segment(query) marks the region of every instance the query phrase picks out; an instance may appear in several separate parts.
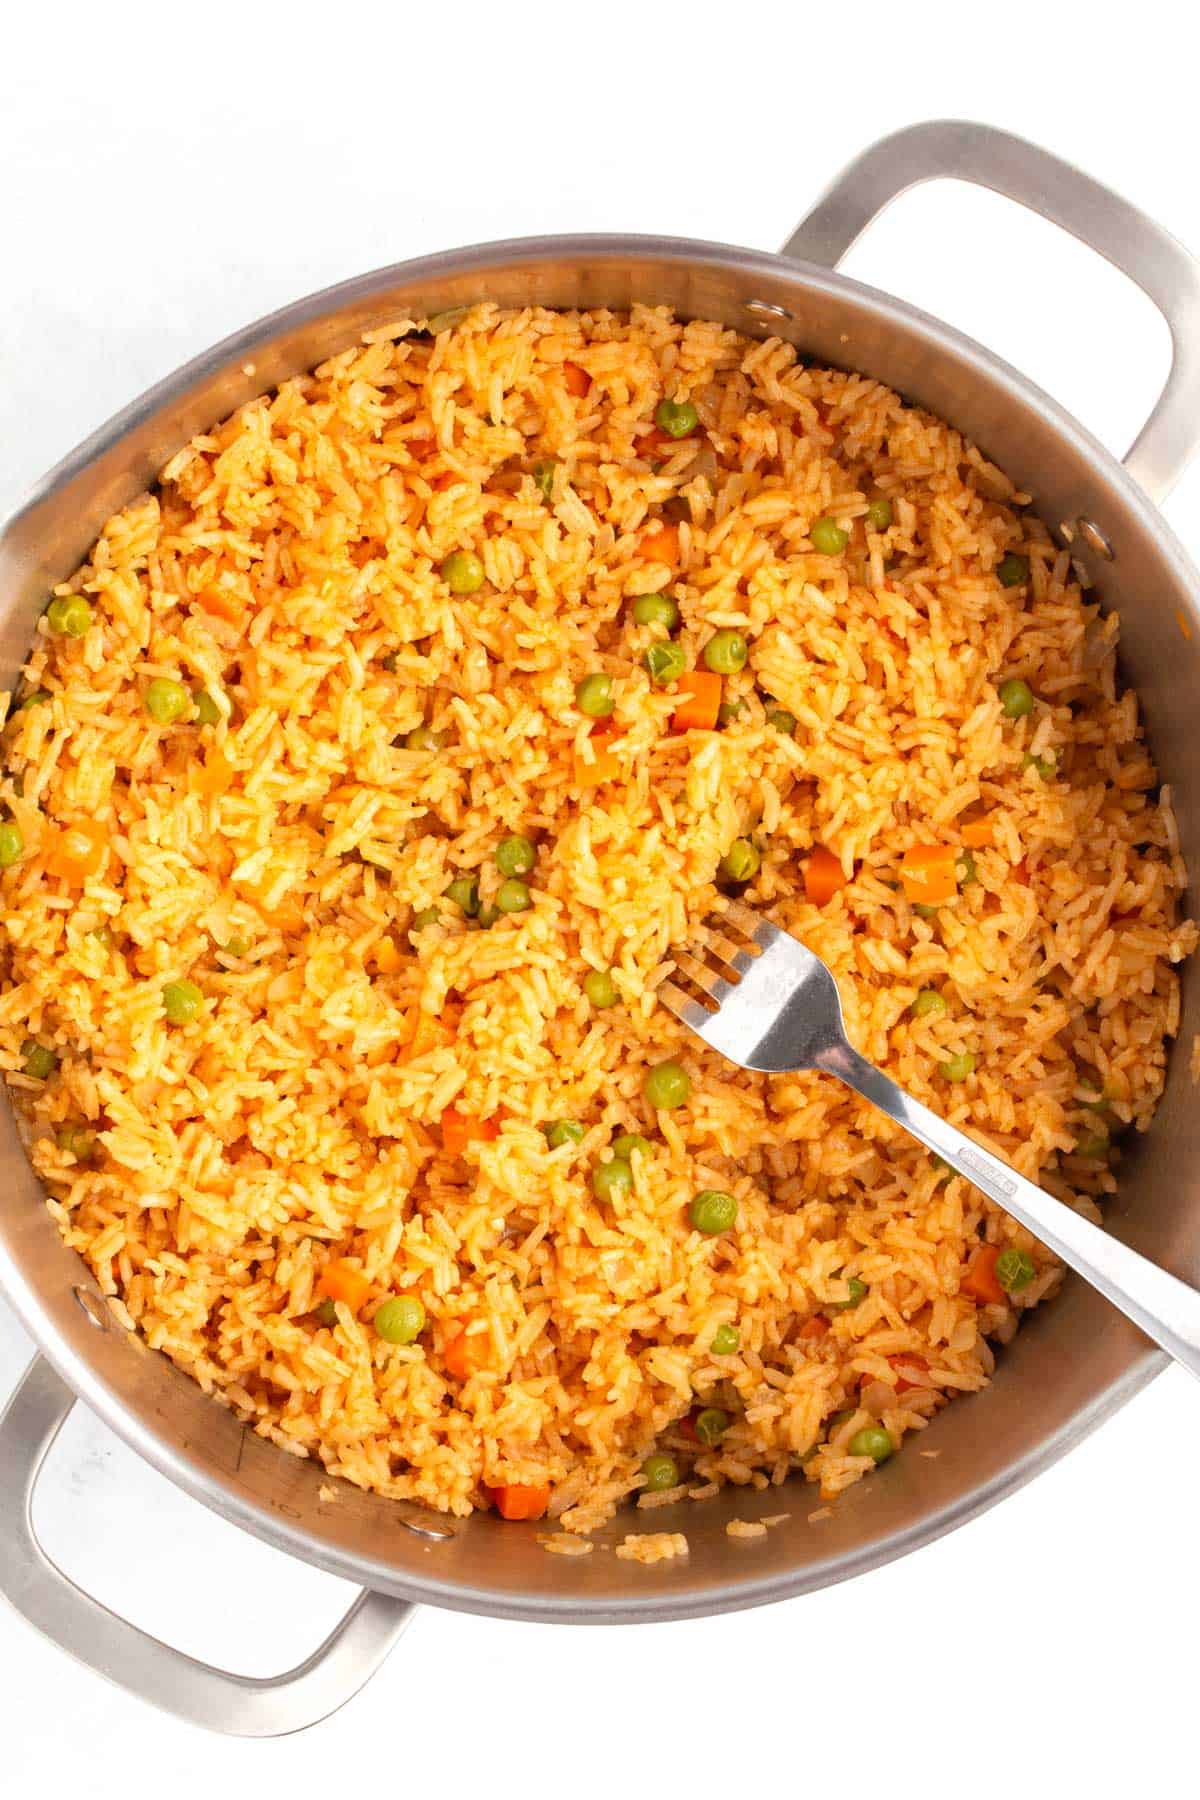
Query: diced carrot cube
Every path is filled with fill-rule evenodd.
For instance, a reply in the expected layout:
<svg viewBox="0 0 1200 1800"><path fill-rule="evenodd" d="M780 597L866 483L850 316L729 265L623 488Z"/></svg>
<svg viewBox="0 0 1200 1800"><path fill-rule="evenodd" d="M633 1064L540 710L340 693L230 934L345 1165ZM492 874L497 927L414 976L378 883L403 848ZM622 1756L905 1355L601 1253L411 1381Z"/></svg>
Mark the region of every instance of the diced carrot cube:
<svg viewBox="0 0 1200 1800"><path fill-rule="evenodd" d="M814 905L823 906L839 891L847 885L848 879L839 858L824 846L814 846L804 865L804 877L806 897Z"/></svg>
<svg viewBox="0 0 1200 1800"><path fill-rule="evenodd" d="M456 1331L444 1344L442 1354L447 1369L457 1380L465 1380L472 1374L487 1366L490 1354L490 1339L487 1333L468 1333L465 1327Z"/></svg>
<svg viewBox="0 0 1200 1800"><path fill-rule="evenodd" d="M235 595L218 587L202 591L196 598L195 604L211 615L218 617L235 626L240 626L244 621L246 609L243 602Z"/></svg>
<svg viewBox="0 0 1200 1800"><path fill-rule="evenodd" d="M900 865L900 872L906 897L910 903L935 906L954 898L958 891L956 866L958 853L953 845L915 846L908 851Z"/></svg>
<svg viewBox="0 0 1200 1800"><path fill-rule="evenodd" d="M676 685L681 698L672 716L672 729L676 731L699 729L711 730L717 725L723 686L721 676L706 670L693 670L681 674Z"/></svg>
<svg viewBox="0 0 1200 1800"><path fill-rule="evenodd" d="M679 560L679 534L677 526L671 523L665 523L650 531L642 538L640 547L641 553L646 559L673 567Z"/></svg>
<svg viewBox="0 0 1200 1800"><path fill-rule="evenodd" d="M412 1034L404 1054L404 1061L410 1061L450 1042L452 1033L436 1017L418 1008Z"/></svg>
<svg viewBox="0 0 1200 1800"><path fill-rule="evenodd" d="M443 1147L450 1155L461 1156L471 1142L481 1140L493 1140L499 1135L499 1122L494 1118L483 1119L477 1116L463 1113L453 1107L446 1109L441 1116L440 1127Z"/></svg>
<svg viewBox="0 0 1200 1800"><path fill-rule="evenodd" d="M486 1487L485 1491L502 1518L509 1521L539 1520L545 1513L549 1502L551 1490L548 1485L509 1484L501 1487Z"/></svg>
<svg viewBox="0 0 1200 1800"><path fill-rule="evenodd" d="M376 947L374 955L375 966L379 973L386 975L396 973L403 965L403 957L395 941L389 936L384 936Z"/></svg>
<svg viewBox="0 0 1200 1800"><path fill-rule="evenodd" d="M991 815L985 815L968 823L962 827L961 835L964 845L972 849L992 846L994 839L994 821Z"/></svg>
<svg viewBox="0 0 1200 1800"><path fill-rule="evenodd" d="M192 766L192 782L196 792L203 798L217 798L227 792L232 783L234 772L234 765L219 747L213 747L202 766Z"/></svg>
<svg viewBox="0 0 1200 1800"><path fill-rule="evenodd" d="M1003 1303L1007 1297L996 1275L996 1265L1001 1253L1000 1248L994 1245L986 1244L980 1247L972 1257L960 1284L960 1290L982 1304L991 1303Z"/></svg>
<svg viewBox="0 0 1200 1800"><path fill-rule="evenodd" d="M318 1288L322 1296L345 1303L355 1312L359 1311L373 1293L372 1285L362 1272L345 1261L340 1259L327 1265L320 1278Z"/></svg>
<svg viewBox="0 0 1200 1800"><path fill-rule="evenodd" d="M107 828L93 820L81 820L61 830L48 848L46 863L49 873L79 887L103 867L108 850L109 838Z"/></svg>
<svg viewBox="0 0 1200 1800"><path fill-rule="evenodd" d="M573 362L564 362L563 367L564 381L568 394L575 398L582 398L586 396L591 386L591 378L583 368Z"/></svg>
<svg viewBox="0 0 1200 1800"><path fill-rule="evenodd" d="M576 752L574 760L574 776L576 785L583 787L594 787L619 779L622 771L620 761L613 751L602 748L596 751L592 759L586 760Z"/></svg>

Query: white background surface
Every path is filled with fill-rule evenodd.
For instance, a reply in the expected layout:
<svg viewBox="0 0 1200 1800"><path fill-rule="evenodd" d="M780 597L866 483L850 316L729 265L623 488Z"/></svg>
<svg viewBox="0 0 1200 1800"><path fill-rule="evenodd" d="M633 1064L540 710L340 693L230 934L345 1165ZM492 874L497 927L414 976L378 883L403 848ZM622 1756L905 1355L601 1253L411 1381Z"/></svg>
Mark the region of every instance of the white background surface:
<svg viewBox="0 0 1200 1800"><path fill-rule="evenodd" d="M389 261L490 237L565 230L661 231L773 247L850 155L883 131L928 115L976 116L1036 138L1124 192L1200 251L1194 63L1177 34L1178 9L971 5L483 7L25 6L8 18L0 91L0 316L5 428L0 437L0 506L137 391L230 330L310 289ZM254 1792L607 1797L621 1790L732 1795L881 1789L898 1796L1087 1788L1093 1796L1195 1790L1193 1623L1200 1605L1194 1498L1200 1471L1200 1394L1173 1370L1065 1462L960 1534L859 1582L752 1614L664 1627L567 1631L423 1613L377 1680L341 1714L304 1737L266 1744L220 1740L156 1714L69 1661L0 1606L0 1791L35 1798L73 1788L99 1800L143 1789L182 1799ZM1130 440L1166 365L1165 337L1140 296L1085 253L986 195L939 185L900 205L856 250L847 268L961 324L1044 383L1118 451ZM250 1673L286 1666L317 1643L348 1590L222 1526L145 1469L99 1426L75 1415L55 1452L39 1504L48 1547L108 1601L184 1647ZM1193 469L1166 509L1192 555L1200 554L1200 471ZM0 1301L0 1405L32 1350Z"/></svg>

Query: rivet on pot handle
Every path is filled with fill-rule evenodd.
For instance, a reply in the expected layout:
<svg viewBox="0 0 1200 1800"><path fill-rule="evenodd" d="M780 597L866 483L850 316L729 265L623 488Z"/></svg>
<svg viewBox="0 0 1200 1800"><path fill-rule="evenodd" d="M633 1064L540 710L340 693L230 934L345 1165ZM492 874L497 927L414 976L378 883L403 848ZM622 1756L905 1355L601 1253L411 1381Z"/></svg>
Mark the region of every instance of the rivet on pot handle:
<svg viewBox="0 0 1200 1800"><path fill-rule="evenodd" d="M1167 322L1173 345L1172 365L1160 398L1124 461L1129 471L1154 500L1161 502L1182 473L1200 437L1200 264L1177 240L1124 199L1063 160L1014 135L976 123L949 120L921 123L884 138L864 151L838 176L782 248L782 255L834 268L871 221L890 203L916 185L931 179L954 178L989 188L1050 220L1106 258L1147 293Z"/></svg>
<svg viewBox="0 0 1200 1800"><path fill-rule="evenodd" d="M250 1678L219 1670L175 1650L112 1613L63 1575L43 1552L32 1529L31 1504L41 1466L75 1399L71 1390L43 1359L34 1360L0 1420L0 1594L29 1622L77 1660L146 1701L195 1724L235 1736L274 1737L299 1731L330 1715L357 1693L384 1661L415 1610L410 1604L378 1593L363 1592L326 1640L302 1663L277 1677Z"/></svg>

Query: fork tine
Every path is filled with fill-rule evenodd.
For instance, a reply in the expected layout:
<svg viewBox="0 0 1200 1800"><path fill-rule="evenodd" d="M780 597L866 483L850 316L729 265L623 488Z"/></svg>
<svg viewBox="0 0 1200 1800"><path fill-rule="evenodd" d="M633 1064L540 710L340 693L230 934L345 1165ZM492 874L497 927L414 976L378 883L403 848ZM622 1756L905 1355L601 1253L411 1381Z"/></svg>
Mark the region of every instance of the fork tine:
<svg viewBox="0 0 1200 1800"><path fill-rule="evenodd" d="M745 954L745 945L737 943L710 925L702 925L696 929L695 940L701 947L725 963L733 964L738 956Z"/></svg>
<svg viewBox="0 0 1200 1800"><path fill-rule="evenodd" d="M700 1034L713 1017L700 1002L690 996L674 982L668 979L660 984L656 991L657 999L691 1029Z"/></svg>
<svg viewBox="0 0 1200 1800"><path fill-rule="evenodd" d="M721 908L722 916L764 950L769 944L776 929L753 910L734 898L726 897Z"/></svg>
<svg viewBox="0 0 1200 1800"><path fill-rule="evenodd" d="M706 993L719 1002L731 989L731 984L688 951L676 950L673 959L678 969Z"/></svg>

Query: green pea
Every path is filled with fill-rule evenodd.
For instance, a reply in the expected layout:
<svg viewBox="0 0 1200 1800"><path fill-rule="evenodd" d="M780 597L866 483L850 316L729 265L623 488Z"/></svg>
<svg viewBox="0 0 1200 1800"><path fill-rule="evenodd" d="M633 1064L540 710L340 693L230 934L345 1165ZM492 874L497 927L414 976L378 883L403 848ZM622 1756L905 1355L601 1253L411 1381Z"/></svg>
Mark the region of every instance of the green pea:
<svg viewBox="0 0 1200 1800"><path fill-rule="evenodd" d="M892 1438L887 1430L879 1426L870 1426L862 1429L852 1436L846 1448L846 1453L852 1456L870 1456L876 1464L881 1464L893 1455L896 1447Z"/></svg>
<svg viewBox="0 0 1200 1800"><path fill-rule="evenodd" d="M503 914L515 914L530 909L533 903L530 889L526 883L516 878L509 878L502 882L495 895L495 904Z"/></svg>
<svg viewBox="0 0 1200 1800"><path fill-rule="evenodd" d="M1010 678L1001 683L997 691L1003 712L1008 718L1015 719L1027 715L1032 712L1035 702L1034 694L1028 683L1018 678Z"/></svg>
<svg viewBox="0 0 1200 1800"><path fill-rule="evenodd" d="M114 932L108 923L104 923L90 931L88 935L94 940L105 950L110 952L115 948L116 940Z"/></svg>
<svg viewBox="0 0 1200 1800"><path fill-rule="evenodd" d="M937 990L925 989L918 992L910 1008L912 1016L919 1017L944 1013L948 1010L946 1000Z"/></svg>
<svg viewBox="0 0 1200 1800"><path fill-rule="evenodd" d="M978 882L978 877L975 859L972 851L968 848L963 848L956 861L956 873L960 887L966 887Z"/></svg>
<svg viewBox="0 0 1200 1800"><path fill-rule="evenodd" d="M0 868L9 868L19 861L24 851L23 835L17 823L12 820L0 823Z"/></svg>
<svg viewBox="0 0 1200 1800"><path fill-rule="evenodd" d="M336 1304L332 1299L327 1297L320 1302L316 1309L316 1314L321 1323L329 1328L333 1328L337 1322Z"/></svg>
<svg viewBox="0 0 1200 1800"><path fill-rule="evenodd" d="M722 701L718 709L717 721L719 726L725 726L733 722L742 715L746 708L746 703L739 698L727 701Z"/></svg>
<svg viewBox="0 0 1200 1800"><path fill-rule="evenodd" d="M1076 1142L1073 1153L1085 1158L1099 1160L1106 1156L1110 1145L1110 1140L1107 1132L1097 1132L1083 1137Z"/></svg>
<svg viewBox="0 0 1200 1800"><path fill-rule="evenodd" d="M577 708L587 716L595 718L609 717L615 706L612 677L603 672L595 672L586 676L577 685L575 695Z"/></svg>
<svg viewBox="0 0 1200 1800"><path fill-rule="evenodd" d="M938 1065L938 1074L948 1082L957 1083L966 1080L976 1069L976 1058L973 1053L964 1052L953 1055Z"/></svg>
<svg viewBox="0 0 1200 1800"><path fill-rule="evenodd" d="M16 705L14 711L23 711L47 703L52 699L48 691L39 688L31 690L22 696Z"/></svg>
<svg viewBox="0 0 1200 1800"><path fill-rule="evenodd" d="M694 1419L694 1430L699 1441L706 1447L715 1447L728 1430L730 1423L729 1415L720 1408L704 1408Z"/></svg>
<svg viewBox="0 0 1200 1800"><path fill-rule="evenodd" d="M492 904L481 904L476 919L476 923L480 929L490 929L499 919L502 915L499 906Z"/></svg>
<svg viewBox="0 0 1200 1800"><path fill-rule="evenodd" d="M235 934L226 943L223 948L223 953L235 959L240 959L246 955L250 947L246 939Z"/></svg>
<svg viewBox="0 0 1200 1800"><path fill-rule="evenodd" d="M174 1025L185 1024L195 1018L203 1001L202 991L193 983L187 979L166 984L162 991L162 1003L167 1020Z"/></svg>
<svg viewBox="0 0 1200 1800"><path fill-rule="evenodd" d="M1029 575L1029 564L1026 557L1010 552L1003 557L997 566L996 573L1002 585L1006 587L1013 587L1026 583Z"/></svg>
<svg viewBox="0 0 1200 1800"><path fill-rule="evenodd" d="M633 616L635 623L641 626L660 626L669 633L677 627L680 621L680 609L673 597L656 592L638 596L633 603Z"/></svg>
<svg viewBox="0 0 1200 1800"><path fill-rule="evenodd" d="M455 595L465 595L477 592L484 585L485 571L481 560L474 552L459 550L449 554L441 564L441 576Z"/></svg>
<svg viewBox="0 0 1200 1800"><path fill-rule="evenodd" d="M1043 780L1050 780L1056 772L1057 762L1055 754L1038 755L1028 752L1022 757L1022 769L1033 768Z"/></svg>
<svg viewBox="0 0 1200 1800"><path fill-rule="evenodd" d="M463 876L453 879L444 890L444 894L468 916L473 916L478 912L479 904L478 881L473 877Z"/></svg>
<svg viewBox="0 0 1200 1800"><path fill-rule="evenodd" d="M691 435L696 429L699 422L697 410L690 401L677 402L665 397L656 408L654 415L656 426L673 438L680 439Z"/></svg>
<svg viewBox="0 0 1200 1800"><path fill-rule="evenodd" d="M93 622L92 608L86 599L78 595L69 595L53 599L45 612L50 631L56 635L80 637L86 634Z"/></svg>
<svg viewBox="0 0 1200 1800"><path fill-rule="evenodd" d="M376 1311L372 1321L376 1334L391 1344L406 1345L413 1343L424 1328L426 1321L426 1312L421 1300L415 1295L405 1294L386 1299Z"/></svg>
<svg viewBox="0 0 1200 1800"><path fill-rule="evenodd" d="M448 741L447 734L435 730L424 722L407 733L404 740L405 748L415 751L439 750L444 747Z"/></svg>
<svg viewBox="0 0 1200 1800"><path fill-rule="evenodd" d="M748 883L758 872L762 862L761 853L750 838L737 838L720 861L720 870L731 880L740 884Z"/></svg>
<svg viewBox="0 0 1200 1800"><path fill-rule="evenodd" d="M1011 1246L1000 1253L995 1265L996 1280L1009 1295L1018 1292L1032 1281L1036 1273L1035 1265L1027 1252Z"/></svg>
<svg viewBox="0 0 1200 1800"><path fill-rule="evenodd" d="M683 647L673 641L657 642L649 648L643 657L643 663L654 685L664 687L673 684L685 671L687 664L686 654Z"/></svg>
<svg viewBox="0 0 1200 1800"><path fill-rule="evenodd" d="M535 844L525 835L515 834L503 839L495 851L495 864L503 876L516 876L528 874L534 867L537 853Z"/></svg>
<svg viewBox="0 0 1200 1800"><path fill-rule="evenodd" d="M735 1354L740 1347L740 1333L737 1327L729 1323L722 1323L716 1329L710 1347L712 1354L723 1356Z"/></svg>
<svg viewBox="0 0 1200 1800"><path fill-rule="evenodd" d="M794 737L798 724L797 717L785 708L774 708L766 714L766 722L783 735Z"/></svg>
<svg viewBox="0 0 1200 1800"><path fill-rule="evenodd" d="M818 553L829 556L838 555L844 551L849 541L849 533L837 525L836 521L829 517L821 517L814 521L810 529L810 538L814 548Z"/></svg>
<svg viewBox="0 0 1200 1800"><path fill-rule="evenodd" d="M669 1490L679 1485L680 1475L677 1463L669 1454L657 1453L648 1458L642 1466L641 1472L644 1479L644 1490L650 1492L661 1492Z"/></svg>
<svg viewBox="0 0 1200 1800"><path fill-rule="evenodd" d="M653 1146L649 1140L639 1133L622 1133L612 1140L611 1148L614 1155L629 1162L635 1154L645 1155L652 1154Z"/></svg>
<svg viewBox="0 0 1200 1800"><path fill-rule="evenodd" d="M184 717L192 705L191 695L183 684L170 678L159 677L152 680L144 690L143 701L146 710L157 723L165 725L170 724Z"/></svg>
<svg viewBox="0 0 1200 1800"><path fill-rule="evenodd" d="M703 1190L694 1196L688 1207L688 1216L692 1227L705 1235L717 1236L733 1228L738 1215L738 1202L732 1194L721 1190Z"/></svg>
<svg viewBox="0 0 1200 1800"><path fill-rule="evenodd" d="M889 499L881 497L874 500L869 504L866 513L866 523L872 530L883 531L890 527L893 521L893 505Z"/></svg>
<svg viewBox="0 0 1200 1800"><path fill-rule="evenodd" d="M657 1110L671 1110L685 1103L691 1092L692 1082L685 1069L676 1060L667 1060L650 1068L643 1080L643 1093L649 1104Z"/></svg>
<svg viewBox="0 0 1200 1800"><path fill-rule="evenodd" d="M740 633L732 630L721 630L714 634L704 648L703 659L707 667L713 672L726 675L739 671L747 662L748 648L746 640Z"/></svg>
<svg viewBox="0 0 1200 1800"><path fill-rule="evenodd" d="M223 715L221 709L211 692L205 689L197 689L192 692L198 722L204 726L213 726L219 723Z"/></svg>
<svg viewBox="0 0 1200 1800"><path fill-rule="evenodd" d="M610 1201L631 1191L633 1183L632 1169L630 1163L621 1158L613 1157L609 1161L598 1163L593 1170L591 1181L594 1196L603 1201Z"/></svg>
<svg viewBox="0 0 1200 1800"><path fill-rule="evenodd" d="M414 915L410 929L414 932L423 930L439 921L440 915L439 909L431 906L420 910Z"/></svg>
<svg viewBox="0 0 1200 1800"><path fill-rule="evenodd" d="M869 1291L869 1286L857 1277L848 1277L847 1282L848 1297L845 1301L825 1303L826 1312L844 1311L856 1308L866 1297Z"/></svg>
<svg viewBox="0 0 1200 1800"><path fill-rule="evenodd" d="M96 1138L95 1132L79 1125L69 1124L61 1127L57 1134L57 1145L60 1151L72 1156L77 1164L84 1165L91 1161L95 1150Z"/></svg>
<svg viewBox="0 0 1200 1800"><path fill-rule="evenodd" d="M589 970L585 976L582 984L585 995L592 1007L602 1010L609 1008L616 1004L619 997L617 987L609 971Z"/></svg>
<svg viewBox="0 0 1200 1800"><path fill-rule="evenodd" d="M427 317L424 322L424 329L435 336L455 328L471 311L471 305L462 305L442 310Z"/></svg>
<svg viewBox="0 0 1200 1800"><path fill-rule="evenodd" d="M912 911L921 918L929 920L936 919L939 910L936 906L923 903L912 903Z"/></svg>
<svg viewBox="0 0 1200 1800"><path fill-rule="evenodd" d="M542 1128L549 1148L556 1149L567 1143L577 1144L582 1140L585 1134L584 1126L575 1120L556 1120Z"/></svg>
<svg viewBox="0 0 1200 1800"><path fill-rule="evenodd" d="M553 458L535 462L532 473L534 481L547 504L552 501L555 478L559 464Z"/></svg>
<svg viewBox="0 0 1200 1800"><path fill-rule="evenodd" d="M23 1071L27 1076L40 1081L48 1079L58 1066L58 1057L55 1051L31 1038L26 1038L22 1043L20 1052L23 1059Z"/></svg>

